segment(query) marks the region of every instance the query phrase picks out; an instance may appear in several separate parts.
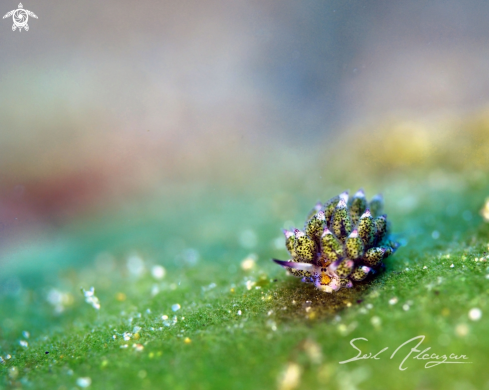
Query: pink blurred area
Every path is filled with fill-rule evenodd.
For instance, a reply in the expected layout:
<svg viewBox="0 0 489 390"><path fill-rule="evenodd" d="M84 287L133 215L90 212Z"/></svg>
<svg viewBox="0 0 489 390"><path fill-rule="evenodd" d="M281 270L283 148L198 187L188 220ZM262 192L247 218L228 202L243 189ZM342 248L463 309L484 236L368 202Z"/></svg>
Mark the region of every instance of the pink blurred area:
<svg viewBox="0 0 489 390"><path fill-rule="evenodd" d="M310 151L331 143L343 129L400 112L415 116L462 112L487 105L489 94L489 77L486 71L489 62L488 5L471 0L462 7L454 2L369 2L217 1L108 1L58 2L48 1L23 4L40 18L30 20L29 32L13 33L8 20L2 20L0 39L0 218L5 227L36 223L54 225L125 202L172 182L219 182L229 186L252 185L256 176L280 170L285 159L305 160ZM3 4L1 9L6 12L14 6Z"/></svg>
<svg viewBox="0 0 489 390"><path fill-rule="evenodd" d="M232 168L223 161L233 161L233 170L238 174L243 171L238 160L248 161L245 144L261 131L256 124L265 120L267 100L247 78L253 57L249 34L244 33L239 5L227 7L221 2L104 2L24 4L36 12L40 19L31 21L31 30L14 36L6 27L1 39L0 48L4 59L1 64L0 97L1 138L0 147L0 217L8 226L35 221L58 224L82 213L92 212L139 195L170 180L209 180Z"/></svg>

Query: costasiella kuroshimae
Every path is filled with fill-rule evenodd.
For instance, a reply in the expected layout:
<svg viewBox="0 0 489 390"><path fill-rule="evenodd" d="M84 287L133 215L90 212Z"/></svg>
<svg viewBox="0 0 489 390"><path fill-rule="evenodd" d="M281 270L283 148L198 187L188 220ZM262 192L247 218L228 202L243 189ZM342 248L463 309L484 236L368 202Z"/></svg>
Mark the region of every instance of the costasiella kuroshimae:
<svg viewBox="0 0 489 390"><path fill-rule="evenodd" d="M288 261L272 259L278 264L284 267L294 276L301 277L304 282L313 284L320 290L331 293L344 287L351 288L355 282L359 282L372 275L384 267L383 261L395 252L399 245L390 238L390 225L383 211L383 199L381 195L376 195L367 203L364 191L359 189L351 199L348 192L344 192L323 204L318 203L309 214L303 231L298 229L284 231L286 247L291 257Z"/></svg>

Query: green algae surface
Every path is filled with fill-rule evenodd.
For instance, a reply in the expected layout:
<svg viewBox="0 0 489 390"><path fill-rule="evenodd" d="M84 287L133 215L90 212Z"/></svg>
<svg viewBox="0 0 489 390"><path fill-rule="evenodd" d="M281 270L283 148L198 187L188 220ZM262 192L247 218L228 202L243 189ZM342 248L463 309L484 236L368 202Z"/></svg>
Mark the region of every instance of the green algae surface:
<svg viewBox="0 0 489 390"><path fill-rule="evenodd" d="M121 211L77 221L4 254L1 267L0 324L0 388L67 389L290 389L489 389L487 369L489 342L489 226L479 214L489 190L483 175L464 176L446 174L441 181L420 177L322 185L297 192L287 185L239 193L205 188L162 205L159 199ZM342 186L365 187L369 195L382 190L394 233L402 246L386 263L386 271L374 279L332 294L323 293L287 274L270 259L287 257L281 228L289 222L298 224L317 200L327 200ZM99 311L86 301L81 289L93 287L101 305ZM409 353L420 342L419 338L394 351L405 342L424 335L424 340L417 348L425 354ZM360 354L350 345L351 339L365 359L342 363Z"/></svg>

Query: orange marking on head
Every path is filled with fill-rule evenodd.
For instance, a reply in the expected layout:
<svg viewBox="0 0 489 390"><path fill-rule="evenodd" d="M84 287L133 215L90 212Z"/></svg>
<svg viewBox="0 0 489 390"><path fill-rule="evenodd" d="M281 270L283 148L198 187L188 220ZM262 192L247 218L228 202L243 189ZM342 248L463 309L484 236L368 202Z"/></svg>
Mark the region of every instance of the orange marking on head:
<svg viewBox="0 0 489 390"><path fill-rule="evenodd" d="M322 273L321 276L321 285L326 285L330 283L331 279L332 278L325 273Z"/></svg>

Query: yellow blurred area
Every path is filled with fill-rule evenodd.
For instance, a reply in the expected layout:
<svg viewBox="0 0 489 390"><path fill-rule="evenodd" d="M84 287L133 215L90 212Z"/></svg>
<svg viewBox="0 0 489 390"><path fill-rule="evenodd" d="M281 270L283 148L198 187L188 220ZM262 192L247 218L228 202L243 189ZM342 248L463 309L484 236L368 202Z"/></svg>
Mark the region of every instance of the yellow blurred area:
<svg viewBox="0 0 489 390"><path fill-rule="evenodd" d="M424 118L420 115L415 119L389 119L374 127L370 127L350 132L343 138L341 142L352 146L351 151L355 163L359 164L359 169L371 174L377 174L438 169L449 171L477 170L487 172L489 168L489 110L485 109L476 113L459 116L452 115L434 119Z"/></svg>

